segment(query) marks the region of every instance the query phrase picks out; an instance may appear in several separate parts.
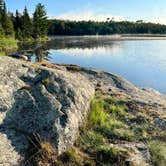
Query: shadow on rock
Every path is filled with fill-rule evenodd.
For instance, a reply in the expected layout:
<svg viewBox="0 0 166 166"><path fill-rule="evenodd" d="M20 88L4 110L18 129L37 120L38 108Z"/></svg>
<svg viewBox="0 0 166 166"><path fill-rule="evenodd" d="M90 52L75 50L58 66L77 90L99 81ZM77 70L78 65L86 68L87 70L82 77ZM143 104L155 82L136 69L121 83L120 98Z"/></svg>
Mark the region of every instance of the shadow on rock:
<svg viewBox="0 0 166 166"><path fill-rule="evenodd" d="M28 140L31 136L38 135L41 140L48 141L48 140L54 145L55 149L57 145L57 129L55 123L60 125L64 125L67 118L67 115L61 111L62 105L59 100L55 98L54 93L57 93L58 88L64 96L64 92L62 92L62 88L55 85L50 82L42 81L46 80L50 73L45 73L45 75L39 74L33 79L27 78L21 78L25 81L26 80L32 80L29 82L27 81L27 83L30 88L22 88L14 93L14 103L11 110L8 111L5 118L3 122L0 126L0 132L6 135L9 140L10 140L12 145L21 157L25 158L25 152L27 151L29 144ZM24 160L21 165L26 165ZM51 78L54 79L56 78Z"/></svg>

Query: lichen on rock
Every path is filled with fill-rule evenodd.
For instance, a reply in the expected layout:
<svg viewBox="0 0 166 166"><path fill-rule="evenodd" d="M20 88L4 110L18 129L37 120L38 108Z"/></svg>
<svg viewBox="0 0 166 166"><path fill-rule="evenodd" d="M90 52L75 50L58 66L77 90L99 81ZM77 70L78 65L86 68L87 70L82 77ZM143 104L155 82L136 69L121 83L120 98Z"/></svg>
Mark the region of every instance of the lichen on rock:
<svg viewBox="0 0 166 166"><path fill-rule="evenodd" d="M126 80L118 76L106 72L88 68L79 67L77 66L52 64L51 67L46 65L21 61L6 57L0 57L0 148L0 165L10 166L19 165L25 165L26 152L29 147L29 139L33 135L37 135L45 142L49 141L55 150L60 154L71 148L77 139L79 133L79 129L86 120L89 112L91 99L94 97L95 89L100 89L103 94L114 95L115 97L126 96L128 99L128 109L134 114L140 113L139 118L149 122L150 126L155 124L159 131L165 129L165 120L164 120L166 108L166 96L152 90L138 88ZM134 156L137 160L142 154L137 145L139 144L134 144L135 151L139 154ZM135 121L135 116L124 120L128 123ZM147 119L141 116L144 111L151 116ZM122 143L117 145L126 148L130 145L126 143ZM147 146L140 144L145 148L148 159L148 153ZM142 133L146 136L146 133Z"/></svg>

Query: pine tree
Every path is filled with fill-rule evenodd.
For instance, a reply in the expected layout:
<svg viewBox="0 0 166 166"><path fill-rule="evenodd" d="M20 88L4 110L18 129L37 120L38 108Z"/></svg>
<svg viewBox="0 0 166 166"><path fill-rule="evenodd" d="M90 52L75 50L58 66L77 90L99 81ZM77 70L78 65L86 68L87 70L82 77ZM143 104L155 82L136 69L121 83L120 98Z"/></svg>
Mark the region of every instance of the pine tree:
<svg viewBox="0 0 166 166"><path fill-rule="evenodd" d="M28 13L28 11L26 7L25 7L22 18L21 17L22 27L22 37L25 38L31 38L32 37L33 29L32 22Z"/></svg>
<svg viewBox="0 0 166 166"><path fill-rule="evenodd" d="M2 20L3 8L3 4L4 4L3 0L0 0L0 21L2 24Z"/></svg>
<svg viewBox="0 0 166 166"><path fill-rule="evenodd" d="M2 0L0 0L0 13L2 13L3 9L3 7L4 1Z"/></svg>
<svg viewBox="0 0 166 166"><path fill-rule="evenodd" d="M0 22L0 37L3 37L4 35L4 31L2 27L2 24Z"/></svg>
<svg viewBox="0 0 166 166"><path fill-rule="evenodd" d="M46 11L44 5L43 6L40 2L36 7L35 11L33 15L33 20L34 30L33 34L34 38L38 38L45 37L47 34L48 27L47 26L47 20Z"/></svg>
<svg viewBox="0 0 166 166"><path fill-rule="evenodd" d="M7 13L6 4L4 3L3 5L2 16L1 20L2 26L4 30L4 34L7 36L13 37L14 35L14 31L13 24L10 18Z"/></svg>
<svg viewBox="0 0 166 166"><path fill-rule="evenodd" d="M4 31L2 25L2 20L3 6L3 2L4 4L3 0L0 0L0 37L1 37L4 35Z"/></svg>
<svg viewBox="0 0 166 166"><path fill-rule="evenodd" d="M17 11L19 10L16 10L14 21L13 25L14 23L15 36L16 38L21 40L22 38L22 33L21 28L22 30L22 23L21 19L22 15Z"/></svg>

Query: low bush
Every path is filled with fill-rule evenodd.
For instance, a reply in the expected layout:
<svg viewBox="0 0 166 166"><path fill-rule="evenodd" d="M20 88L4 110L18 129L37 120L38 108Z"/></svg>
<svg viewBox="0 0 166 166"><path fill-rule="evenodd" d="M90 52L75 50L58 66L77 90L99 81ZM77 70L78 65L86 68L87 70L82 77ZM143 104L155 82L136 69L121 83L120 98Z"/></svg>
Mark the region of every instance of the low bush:
<svg viewBox="0 0 166 166"><path fill-rule="evenodd" d="M105 141L104 137L100 134L94 131L89 131L87 132L82 134L80 142L81 144L82 149L83 149L89 152L93 152L96 151L97 148L105 143Z"/></svg>
<svg viewBox="0 0 166 166"><path fill-rule="evenodd" d="M165 166L166 164L166 143L157 141L151 141L149 145L150 151L152 157L152 161L154 165L155 166Z"/></svg>
<svg viewBox="0 0 166 166"><path fill-rule="evenodd" d="M9 51L7 50L16 49L18 47L17 44L17 40L16 40L13 38L0 38L0 52Z"/></svg>
<svg viewBox="0 0 166 166"><path fill-rule="evenodd" d="M118 165L124 165L126 157L128 156L128 152L124 150L118 148L112 147L101 146L97 151L96 154L96 161L97 165L112 164L112 165L116 163Z"/></svg>
<svg viewBox="0 0 166 166"><path fill-rule="evenodd" d="M64 165L66 164L71 166L71 165L75 166L73 165L78 165L82 162L78 161L80 160L80 158L75 149L73 148L72 148L66 152L63 153L60 157L61 164Z"/></svg>

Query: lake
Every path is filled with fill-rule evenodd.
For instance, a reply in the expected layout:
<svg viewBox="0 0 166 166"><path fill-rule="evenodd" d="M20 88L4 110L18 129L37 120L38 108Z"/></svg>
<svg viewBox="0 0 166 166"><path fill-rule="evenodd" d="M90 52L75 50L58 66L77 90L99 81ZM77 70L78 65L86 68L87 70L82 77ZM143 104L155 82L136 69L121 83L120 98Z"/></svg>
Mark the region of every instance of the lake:
<svg viewBox="0 0 166 166"><path fill-rule="evenodd" d="M46 47L49 52L48 60L52 62L59 63L76 64L82 66L96 68L104 70L121 76L125 78L134 84L140 87L153 88L161 92L166 94L166 40L162 39L152 40L147 40L143 39L137 40L134 39L130 40L116 38L106 37L90 37L58 37L53 41L49 42Z"/></svg>

